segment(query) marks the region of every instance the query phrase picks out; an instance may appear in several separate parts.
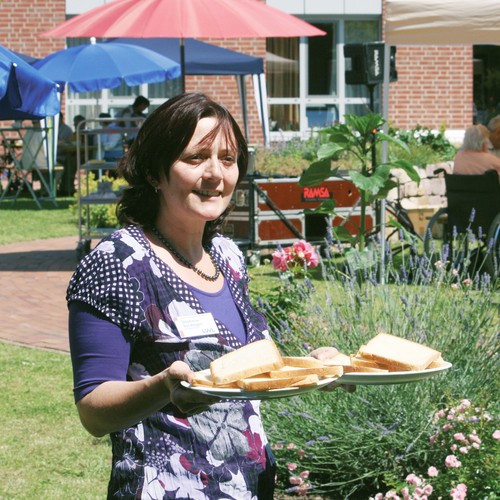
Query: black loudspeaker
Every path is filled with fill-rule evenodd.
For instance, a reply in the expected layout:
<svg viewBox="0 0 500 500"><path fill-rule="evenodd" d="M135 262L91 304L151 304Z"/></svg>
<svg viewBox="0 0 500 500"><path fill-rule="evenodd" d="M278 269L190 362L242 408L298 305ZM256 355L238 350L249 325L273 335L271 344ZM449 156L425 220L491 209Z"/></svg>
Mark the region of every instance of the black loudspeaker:
<svg viewBox="0 0 500 500"><path fill-rule="evenodd" d="M344 47L344 56L346 60L346 65L345 80L347 84L363 84L367 85L376 84L383 82L384 60L384 43L376 42L374 43L352 44L346 44ZM389 82L397 81L397 73L395 64L396 54L396 47L391 45L390 54L390 69Z"/></svg>

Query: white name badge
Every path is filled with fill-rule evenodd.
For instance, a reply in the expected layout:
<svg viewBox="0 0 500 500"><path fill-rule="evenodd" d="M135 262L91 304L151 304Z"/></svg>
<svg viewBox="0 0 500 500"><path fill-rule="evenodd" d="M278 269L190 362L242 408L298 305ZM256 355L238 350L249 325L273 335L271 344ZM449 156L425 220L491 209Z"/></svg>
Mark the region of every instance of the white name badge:
<svg viewBox="0 0 500 500"><path fill-rule="evenodd" d="M185 338L218 334L219 330L211 313L204 313L202 314L198 314L186 316L180 316L174 320L174 322L182 338Z"/></svg>

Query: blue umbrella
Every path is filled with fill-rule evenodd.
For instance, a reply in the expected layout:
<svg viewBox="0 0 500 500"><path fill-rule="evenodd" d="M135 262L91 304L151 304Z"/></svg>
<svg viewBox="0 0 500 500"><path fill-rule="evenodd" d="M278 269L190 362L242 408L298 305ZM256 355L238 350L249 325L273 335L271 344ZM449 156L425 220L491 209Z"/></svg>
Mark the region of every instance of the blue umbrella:
<svg viewBox="0 0 500 500"><path fill-rule="evenodd" d="M259 74L264 73L263 59L238 52L187 37L185 41L185 75L236 75ZM115 38L105 43L126 43L144 47L159 53L175 61L180 63L179 38Z"/></svg>
<svg viewBox="0 0 500 500"><path fill-rule="evenodd" d="M42 119L48 116L53 116L60 112L60 103L56 83L47 78L14 53L0 45L0 119L7 120Z"/></svg>
<svg viewBox="0 0 500 500"><path fill-rule="evenodd" d="M126 44L91 43L72 47L51 54L44 58L34 62L33 66L39 70L41 74L59 83L67 83L72 92L85 92L117 87L124 83L130 87L144 83L155 83L180 77L181 73L179 64L156 52L139 46Z"/></svg>

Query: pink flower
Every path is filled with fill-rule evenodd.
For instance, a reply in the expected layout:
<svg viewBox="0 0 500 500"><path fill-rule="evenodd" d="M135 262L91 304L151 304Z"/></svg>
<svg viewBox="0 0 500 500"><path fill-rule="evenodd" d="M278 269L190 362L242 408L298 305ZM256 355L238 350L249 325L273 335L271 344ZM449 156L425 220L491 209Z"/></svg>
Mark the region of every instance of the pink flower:
<svg viewBox="0 0 500 500"><path fill-rule="evenodd" d="M421 478L412 473L406 477L406 482L415 486L420 486L422 482Z"/></svg>
<svg viewBox="0 0 500 500"><path fill-rule="evenodd" d="M439 418L443 418L447 415L446 414L444 410L439 410L437 413L437 414Z"/></svg>
<svg viewBox="0 0 500 500"><path fill-rule="evenodd" d="M399 499L395 491L391 490L390 490L386 493L385 498L386 499Z"/></svg>
<svg viewBox="0 0 500 500"><path fill-rule="evenodd" d="M454 439L461 442L465 442L467 441L466 438L463 433L458 433L454 434Z"/></svg>
<svg viewBox="0 0 500 500"><path fill-rule="evenodd" d="M436 467L432 466L428 468L428 476L431 477L437 477L438 475L438 469Z"/></svg>
<svg viewBox="0 0 500 500"><path fill-rule="evenodd" d="M276 251L272 253L272 264L275 269L281 271L286 271L288 268L287 261L287 257L285 253L281 251Z"/></svg>
<svg viewBox="0 0 500 500"><path fill-rule="evenodd" d="M432 485L429 484L425 486L423 490L423 493L428 496L432 494L433 490L433 489Z"/></svg>
<svg viewBox="0 0 500 500"><path fill-rule="evenodd" d="M467 489L465 484L461 483L459 484L458 484L456 488L453 488L450 492L451 497L452 496L453 500L463 500L465 499L467 495L466 496Z"/></svg>
<svg viewBox="0 0 500 500"><path fill-rule="evenodd" d="M446 467L451 468L458 468L462 465L460 461L457 459L455 455L448 455L445 460L445 463Z"/></svg>
<svg viewBox="0 0 500 500"><path fill-rule="evenodd" d="M431 435L429 439L430 444L434 444L437 436L435 435Z"/></svg>
<svg viewBox="0 0 500 500"><path fill-rule="evenodd" d="M297 495L300 496L306 496L307 494L307 492L310 488L310 484L304 483L297 488Z"/></svg>
<svg viewBox="0 0 500 500"><path fill-rule="evenodd" d="M442 429L443 431L447 431L451 429L452 427L452 425L450 424L445 424Z"/></svg>
<svg viewBox="0 0 500 500"><path fill-rule="evenodd" d="M464 446L463 446L459 448L459 451L463 454L467 454L469 450L468 447Z"/></svg>
<svg viewBox="0 0 500 500"><path fill-rule="evenodd" d="M414 491L414 494L418 496L419 498L423 493L423 489L419 487L416 487Z"/></svg>
<svg viewBox="0 0 500 500"><path fill-rule="evenodd" d="M310 473L306 470L307 471L302 471L300 474L300 476L301 478L306 479L308 478Z"/></svg>
<svg viewBox="0 0 500 500"><path fill-rule="evenodd" d="M293 443L289 443L287 446L288 451L289 450L296 449L297 447L297 445Z"/></svg>
<svg viewBox="0 0 500 500"><path fill-rule="evenodd" d="M289 479L290 484L295 485L302 485L304 481L303 480L302 478L292 475Z"/></svg>
<svg viewBox="0 0 500 500"><path fill-rule="evenodd" d="M500 440L500 430L495 430L492 436L495 440Z"/></svg>
<svg viewBox="0 0 500 500"><path fill-rule="evenodd" d="M301 449L299 449L298 451L297 449L297 454L299 459L302 459L305 455L305 450Z"/></svg>
<svg viewBox="0 0 500 500"><path fill-rule="evenodd" d="M472 447L477 450L481 449L480 448L480 444L475 442L473 444L472 442Z"/></svg>
<svg viewBox="0 0 500 500"><path fill-rule="evenodd" d="M474 432L475 433L469 434L469 439L475 443L480 444L481 444L481 438Z"/></svg>
<svg viewBox="0 0 500 500"><path fill-rule="evenodd" d="M304 261L304 264L308 267L314 268L318 265L319 261L319 256L315 251L312 245L304 240L300 240L293 244L293 249L299 259Z"/></svg>
<svg viewBox="0 0 500 500"><path fill-rule="evenodd" d="M452 451L456 451L458 448L459 447L455 444L453 444L450 446L450 450Z"/></svg>
<svg viewBox="0 0 500 500"><path fill-rule="evenodd" d="M294 463L289 463L288 462L287 467L289 471L295 471L293 470L297 469L298 465Z"/></svg>

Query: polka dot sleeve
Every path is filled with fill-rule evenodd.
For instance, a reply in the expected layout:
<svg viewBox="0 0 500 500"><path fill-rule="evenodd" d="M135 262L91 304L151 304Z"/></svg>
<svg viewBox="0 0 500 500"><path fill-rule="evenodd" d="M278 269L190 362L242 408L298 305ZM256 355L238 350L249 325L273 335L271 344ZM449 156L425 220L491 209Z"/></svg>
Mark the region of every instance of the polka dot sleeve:
<svg viewBox="0 0 500 500"><path fill-rule="evenodd" d="M70 282L66 297L68 304L74 301L79 301L90 305L119 327L132 333L139 329L141 312L139 296L138 283L136 279L129 276L121 261L112 253L95 250L81 261Z"/></svg>

